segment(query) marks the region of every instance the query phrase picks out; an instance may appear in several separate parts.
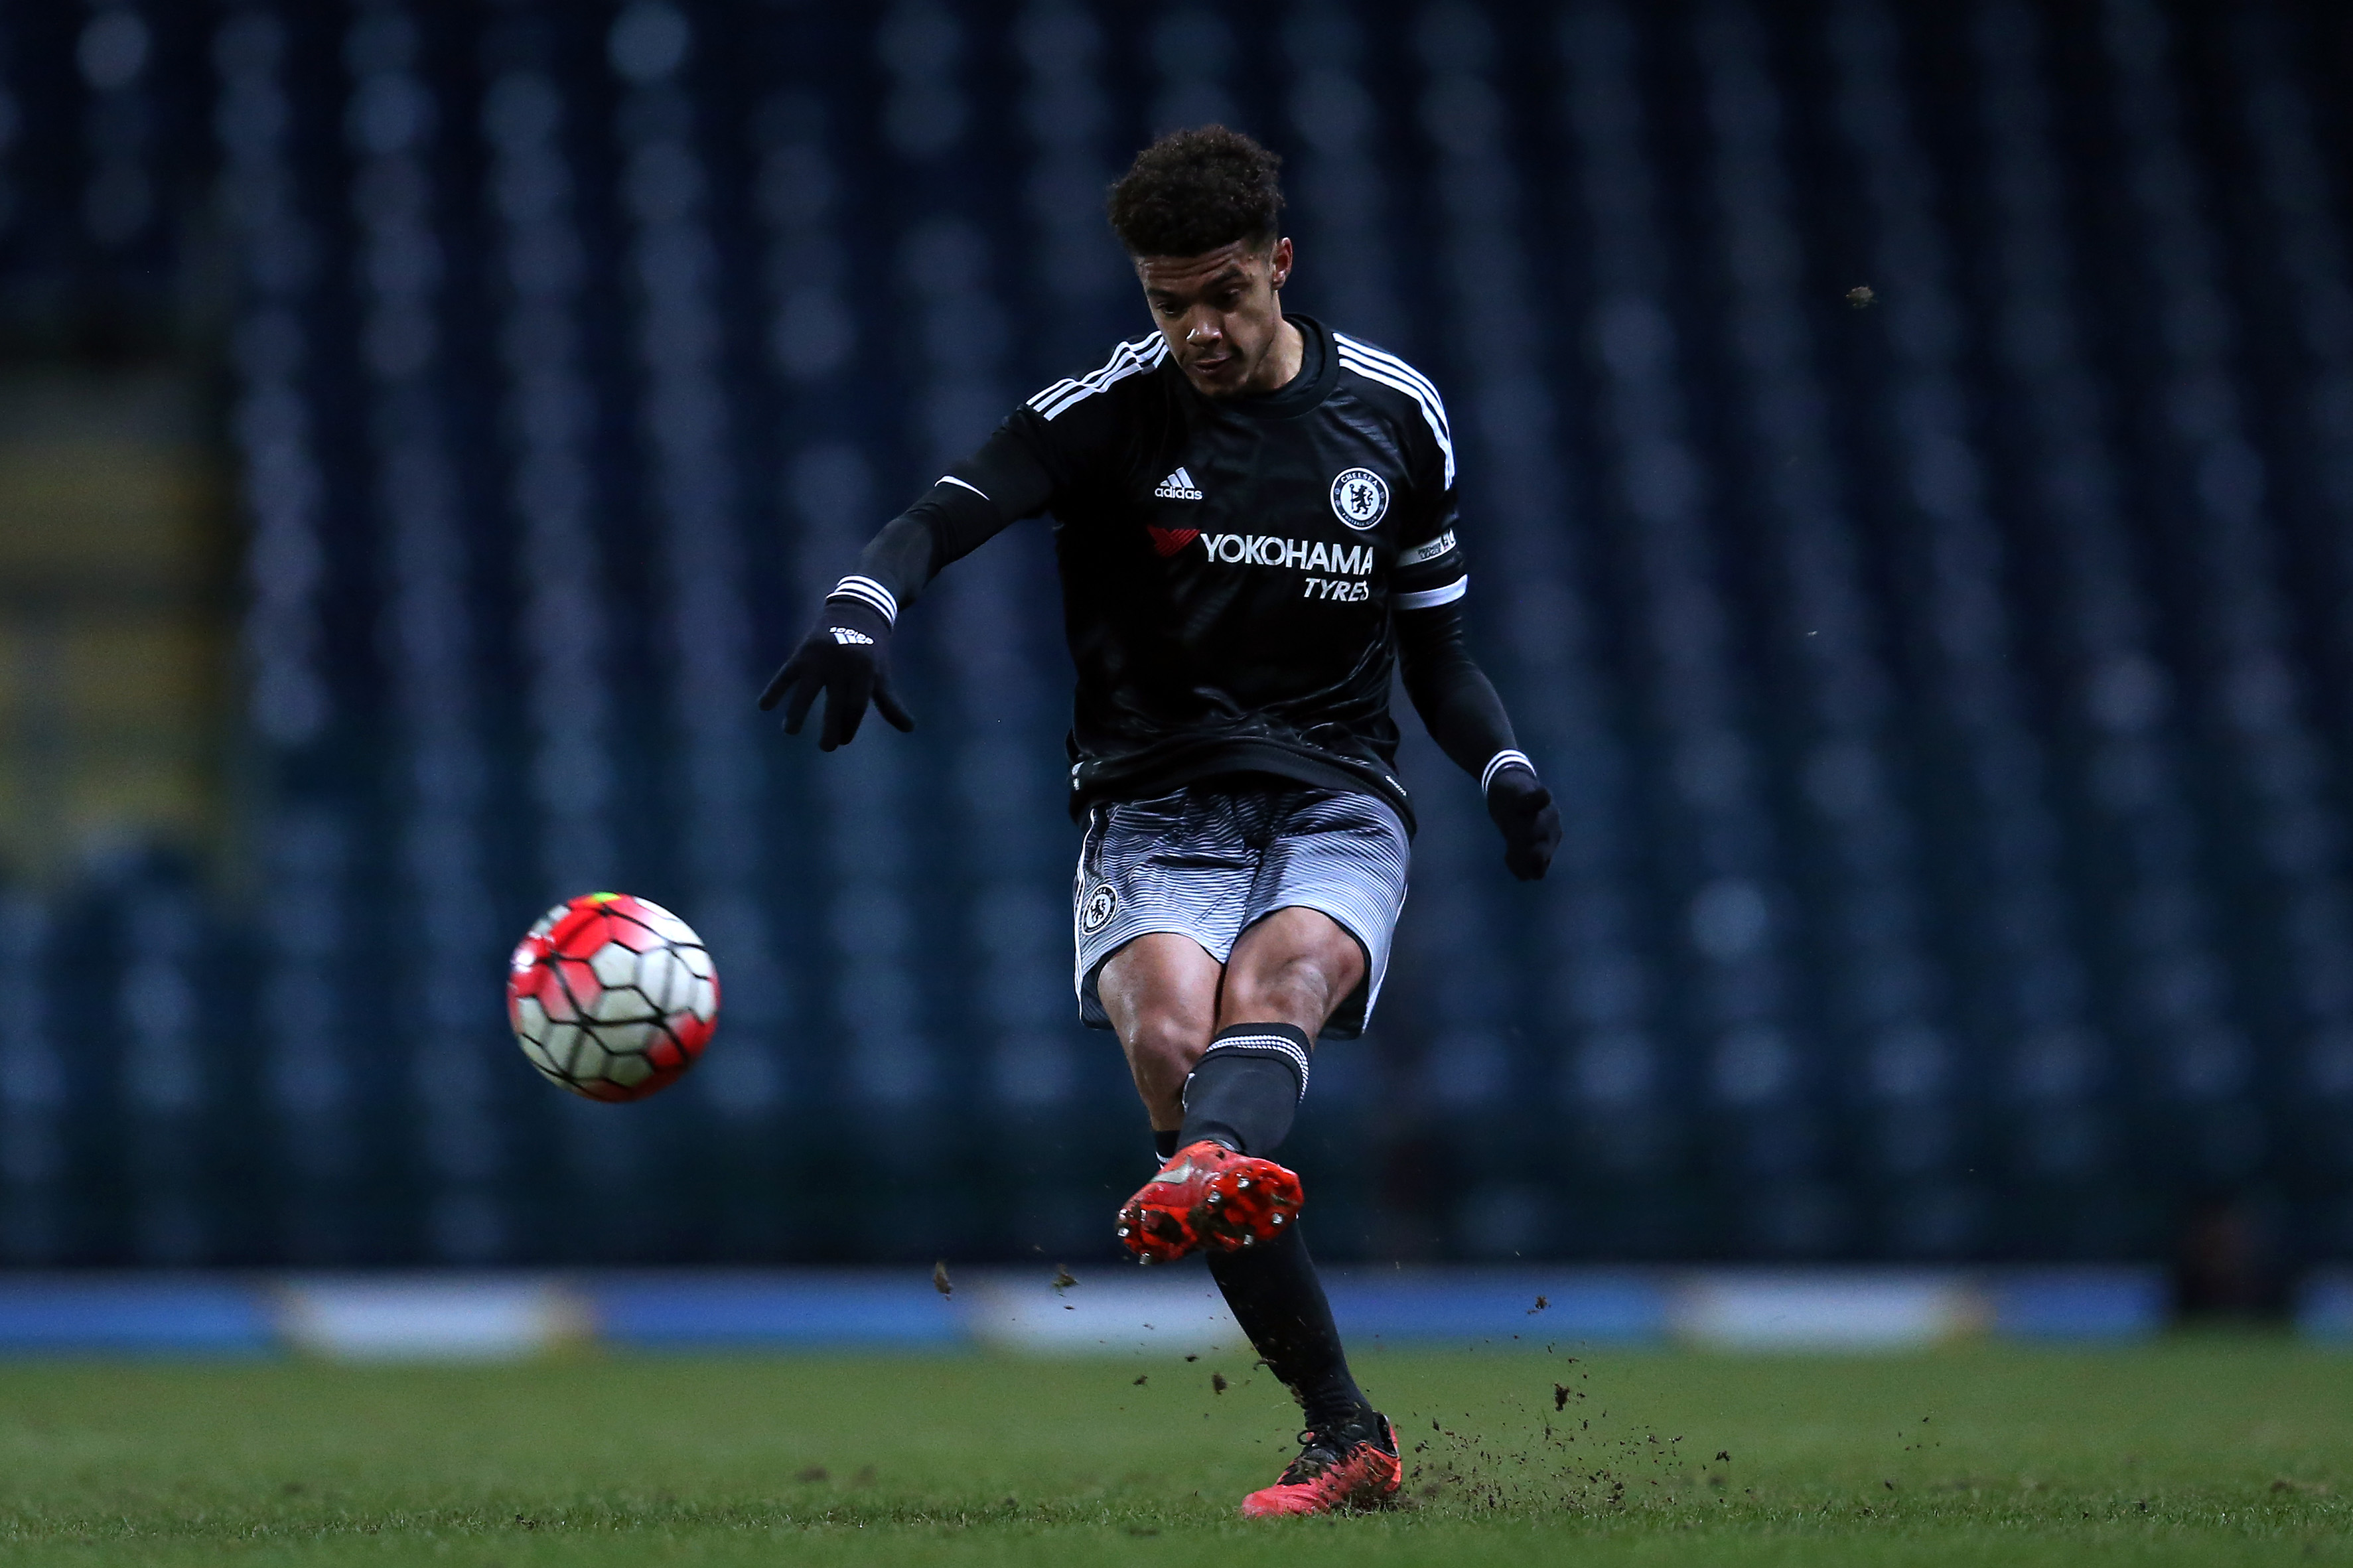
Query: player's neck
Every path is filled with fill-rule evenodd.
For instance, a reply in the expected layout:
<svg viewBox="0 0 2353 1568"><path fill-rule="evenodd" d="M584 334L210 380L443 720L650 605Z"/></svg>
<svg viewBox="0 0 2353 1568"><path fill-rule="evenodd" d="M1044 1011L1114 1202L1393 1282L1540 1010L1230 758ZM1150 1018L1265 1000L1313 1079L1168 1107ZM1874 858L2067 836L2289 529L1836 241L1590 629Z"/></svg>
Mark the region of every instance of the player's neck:
<svg viewBox="0 0 2353 1568"><path fill-rule="evenodd" d="M1299 329L1285 317L1280 321L1274 341L1259 371L1244 386L1245 395L1262 395L1281 391L1299 375L1304 362L1304 339Z"/></svg>

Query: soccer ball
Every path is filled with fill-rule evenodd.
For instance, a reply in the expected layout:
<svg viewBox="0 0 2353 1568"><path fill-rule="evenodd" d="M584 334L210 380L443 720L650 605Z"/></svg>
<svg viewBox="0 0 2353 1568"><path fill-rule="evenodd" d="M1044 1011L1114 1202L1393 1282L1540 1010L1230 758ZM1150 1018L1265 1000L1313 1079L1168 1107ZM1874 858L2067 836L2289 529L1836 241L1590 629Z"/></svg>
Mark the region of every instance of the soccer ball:
<svg viewBox="0 0 2353 1568"><path fill-rule="evenodd" d="M509 1018L526 1058L547 1079L589 1099L615 1102L644 1099L678 1079L698 1058L713 1030L720 999L714 966L700 938L683 921L656 904L624 894L599 892L575 898L551 910L532 929L512 953L507 988Z"/></svg>

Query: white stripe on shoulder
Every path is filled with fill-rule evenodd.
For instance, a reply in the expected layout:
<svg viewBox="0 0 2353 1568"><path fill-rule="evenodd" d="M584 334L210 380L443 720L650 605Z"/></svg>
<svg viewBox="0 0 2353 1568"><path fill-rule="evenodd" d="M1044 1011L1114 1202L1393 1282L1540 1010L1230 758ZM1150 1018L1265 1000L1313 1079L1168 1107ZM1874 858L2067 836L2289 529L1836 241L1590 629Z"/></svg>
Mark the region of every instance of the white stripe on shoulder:
<svg viewBox="0 0 2353 1568"><path fill-rule="evenodd" d="M1146 367L1137 355L1124 356L1117 363L1068 384L1049 397L1044 397L1034 405L1044 418L1050 420L1071 405L1106 389L1120 380Z"/></svg>
<svg viewBox="0 0 2353 1568"><path fill-rule="evenodd" d="M1398 374L1353 353L1343 340L1339 353L1342 365L1377 382L1406 394L1416 401L1442 451L1445 486L1452 488L1456 474L1455 454L1443 406L1435 395Z"/></svg>
<svg viewBox="0 0 2353 1568"><path fill-rule="evenodd" d="M970 491L985 500L988 500L987 493L969 482L952 475L943 475L935 484L954 485Z"/></svg>
<svg viewBox="0 0 2353 1568"><path fill-rule="evenodd" d="M1400 357L1345 334L1335 332L1335 342L1356 355L1371 361L1391 370L1419 387L1442 406L1442 400L1434 383Z"/></svg>
<svg viewBox="0 0 2353 1568"><path fill-rule="evenodd" d="M1382 373L1394 384L1401 384L1424 403L1426 412L1433 412L1438 422L1447 427L1451 437L1451 426L1442 399L1433 384L1397 357L1344 340L1339 352L1344 362L1360 369Z"/></svg>
<svg viewBox="0 0 2353 1568"><path fill-rule="evenodd" d="M1467 593L1467 575L1447 585L1428 590L1398 594L1393 600L1397 607L1407 610L1433 607L1461 598Z"/></svg>
<svg viewBox="0 0 2353 1568"><path fill-rule="evenodd" d="M1097 371L1083 378L1064 378L1043 389L1028 400L1028 406L1041 409L1076 387L1117 370L1147 340L1136 340L1117 344L1112 355Z"/></svg>
<svg viewBox="0 0 2353 1568"><path fill-rule="evenodd" d="M1146 338L1122 343L1103 366L1079 380L1060 382L1032 397L1028 405L1050 421L1089 396L1103 392L1118 381L1158 366L1166 353L1166 340L1156 332Z"/></svg>

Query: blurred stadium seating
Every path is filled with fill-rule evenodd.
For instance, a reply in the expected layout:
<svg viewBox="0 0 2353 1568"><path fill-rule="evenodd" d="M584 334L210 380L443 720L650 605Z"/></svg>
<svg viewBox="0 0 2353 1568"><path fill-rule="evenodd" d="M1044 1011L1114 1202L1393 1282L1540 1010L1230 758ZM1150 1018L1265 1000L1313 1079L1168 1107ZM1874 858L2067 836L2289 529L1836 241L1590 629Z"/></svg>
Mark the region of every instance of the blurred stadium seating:
<svg viewBox="0 0 2353 1568"><path fill-rule="evenodd" d="M0 12L0 375L163 375L207 394L236 495L236 710L209 751L174 742L113 764L189 775L73 813L0 779L0 1260L39 1265L653 1264L1093 1256L1145 1145L1115 1047L1073 1023L1065 952L1064 664L1042 525L965 562L910 616L899 661L920 726L827 757L776 736L750 699L860 540L1015 401L1144 326L1099 194L1151 132L1223 118L1284 152L1301 262L1292 302L1403 353L1447 390L1461 441L1479 640L1569 824L1551 882L1511 884L1470 786L1418 738L1405 761L1425 822L1396 972L1372 1038L1327 1050L1299 1141L1324 1252L1360 1259L2166 1260L2237 1279L2353 1254L2353 927L2346 832L2353 696L2353 275L2347 265L2353 14L2318 0L1469 4L404 3L90 0ZM664 1100L617 1111L552 1094L507 1044L496 998L507 946L546 905L598 886L632 889L685 913L718 955L728 1009L706 1065ZM57 590L0 547L0 744L20 763L56 685L26 639ZM91 678L100 692L189 690L151 730L206 701L195 632ZM198 562L155 615L221 601Z"/></svg>

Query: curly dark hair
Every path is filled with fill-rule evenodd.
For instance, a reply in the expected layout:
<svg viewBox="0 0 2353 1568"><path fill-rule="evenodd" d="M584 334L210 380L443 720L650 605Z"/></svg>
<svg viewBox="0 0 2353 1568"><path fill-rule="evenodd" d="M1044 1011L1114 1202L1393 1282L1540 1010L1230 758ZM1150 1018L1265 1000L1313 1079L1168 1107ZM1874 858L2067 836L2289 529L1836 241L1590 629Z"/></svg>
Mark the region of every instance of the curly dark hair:
<svg viewBox="0 0 2353 1568"><path fill-rule="evenodd" d="M1283 201L1279 182L1280 157L1248 136L1219 124L1166 133L1139 153L1126 174L1111 189L1106 207L1110 224L1131 256L1194 257L1241 239L1261 249L1275 241Z"/></svg>

